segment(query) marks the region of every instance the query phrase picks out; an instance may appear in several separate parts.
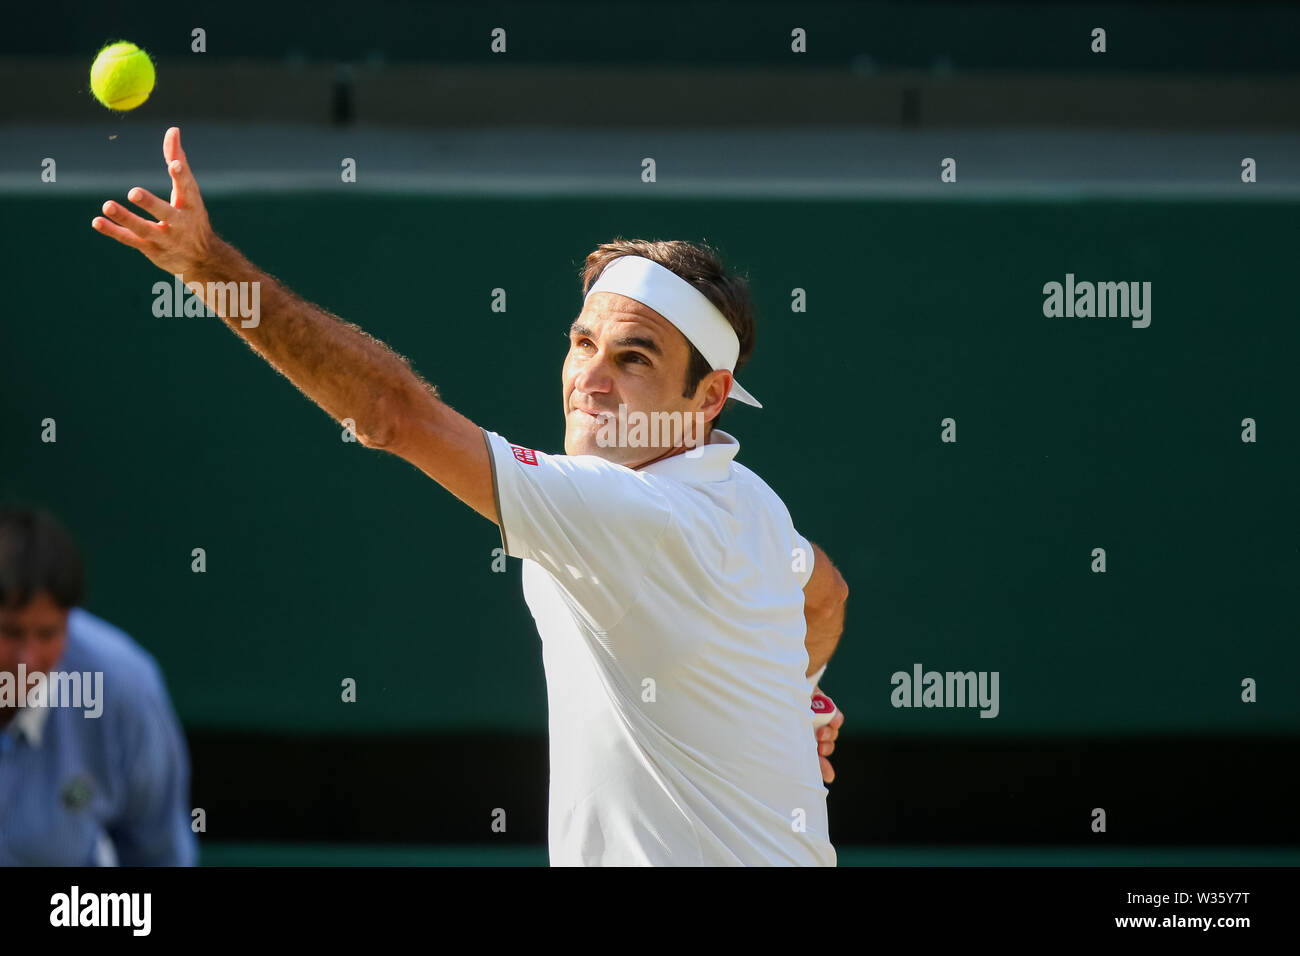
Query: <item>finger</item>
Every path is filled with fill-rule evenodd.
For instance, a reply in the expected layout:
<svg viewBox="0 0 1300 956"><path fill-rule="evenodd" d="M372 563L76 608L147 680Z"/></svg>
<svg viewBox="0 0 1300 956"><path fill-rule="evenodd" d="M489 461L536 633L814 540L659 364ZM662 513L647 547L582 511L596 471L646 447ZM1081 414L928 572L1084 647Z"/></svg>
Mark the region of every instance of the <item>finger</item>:
<svg viewBox="0 0 1300 956"><path fill-rule="evenodd" d="M169 162L168 167L168 172L172 182L171 205L178 209L186 208L193 204L196 186L187 166L182 160L177 159Z"/></svg>
<svg viewBox="0 0 1300 956"><path fill-rule="evenodd" d="M141 187L134 187L127 193L127 198L160 221L165 221L176 212L175 208L155 195Z"/></svg>
<svg viewBox="0 0 1300 956"><path fill-rule="evenodd" d="M141 238L149 237L154 224L142 218L119 204L112 201L108 201L103 204L102 211L104 215L120 226L124 227Z"/></svg>
<svg viewBox="0 0 1300 956"><path fill-rule="evenodd" d="M138 250L143 251L144 241L133 233L103 217L94 217L91 224L96 231Z"/></svg>
<svg viewBox="0 0 1300 956"><path fill-rule="evenodd" d="M172 126L165 132L163 150L165 162L169 164L174 160L185 158L181 144L179 127Z"/></svg>
<svg viewBox="0 0 1300 956"><path fill-rule="evenodd" d="M845 719L843 710L837 709L835 714L827 725L832 728L837 732L839 728L843 723Z"/></svg>
<svg viewBox="0 0 1300 956"><path fill-rule="evenodd" d="M824 757L819 758L822 773L823 781L827 783L833 782L835 775L833 768L828 760Z"/></svg>
<svg viewBox="0 0 1300 956"><path fill-rule="evenodd" d="M164 137L164 155L173 185L171 200L171 205L179 209L200 204L197 184L180 141L180 131L178 127L170 127Z"/></svg>
<svg viewBox="0 0 1300 956"><path fill-rule="evenodd" d="M838 729L830 725L825 725L817 730L816 738L820 741L834 741L838 736Z"/></svg>
<svg viewBox="0 0 1300 956"><path fill-rule="evenodd" d="M835 745L834 742L827 741L819 743L818 747L819 756L829 756L834 750Z"/></svg>

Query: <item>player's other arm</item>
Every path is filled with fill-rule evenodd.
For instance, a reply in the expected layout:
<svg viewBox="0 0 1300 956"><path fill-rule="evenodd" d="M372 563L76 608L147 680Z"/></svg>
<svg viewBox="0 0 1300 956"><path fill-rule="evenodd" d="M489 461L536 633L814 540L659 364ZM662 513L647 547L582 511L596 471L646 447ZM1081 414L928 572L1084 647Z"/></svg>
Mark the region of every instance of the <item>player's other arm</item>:
<svg viewBox="0 0 1300 956"><path fill-rule="evenodd" d="M827 663L835 650L843 631L846 603L849 591L847 584L824 551L814 543L810 542L814 553L813 571L804 589L805 616L807 628L805 643L809 658L807 676L811 677Z"/></svg>
<svg viewBox="0 0 1300 956"><path fill-rule="evenodd" d="M180 131L173 126L164 137L164 154L173 185L170 204L137 186L127 197L159 221L143 218L111 201L91 223L98 231L136 249L165 271L203 285L205 302L237 335L339 423L350 418L359 441L367 447L384 449L407 459L477 512L497 523L489 456L480 428L442 402L435 388L418 376L403 357L355 326L303 300L253 264L213 232L187 159L180 146ZM229 296L217 296L217 284L257 282L259 311L255 321L237 314Z"/></svg>

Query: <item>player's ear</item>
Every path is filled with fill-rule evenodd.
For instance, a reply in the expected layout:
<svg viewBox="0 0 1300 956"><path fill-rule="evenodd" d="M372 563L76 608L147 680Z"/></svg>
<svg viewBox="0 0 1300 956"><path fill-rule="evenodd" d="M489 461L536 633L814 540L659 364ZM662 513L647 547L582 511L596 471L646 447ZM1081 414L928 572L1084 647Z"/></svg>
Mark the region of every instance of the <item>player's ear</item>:
<svg viewBox="0 0 1300 956"><path fill-rule="evenodd" d="M713 417L720 413L731 390L734 380L732 373L724 369L713 371L708 380L708 389L706 393L706 401L702 410Z"/></svg>

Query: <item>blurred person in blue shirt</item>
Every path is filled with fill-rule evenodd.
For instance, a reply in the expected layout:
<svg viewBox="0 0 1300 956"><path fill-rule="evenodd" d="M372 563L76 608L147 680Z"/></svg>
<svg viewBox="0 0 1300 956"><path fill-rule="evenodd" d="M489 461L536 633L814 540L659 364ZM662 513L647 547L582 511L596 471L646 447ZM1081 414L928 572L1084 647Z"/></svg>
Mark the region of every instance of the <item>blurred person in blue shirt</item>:
<svg viewBox="0 0 1300 956"><path fill-rule="evenodd" d="M155 660L124 632L80 608L84 587L83 566L77 546L59 522L39 509L9 507L0 509L0 866L195 865L198 842L190 826L188 749Z"/></svg>

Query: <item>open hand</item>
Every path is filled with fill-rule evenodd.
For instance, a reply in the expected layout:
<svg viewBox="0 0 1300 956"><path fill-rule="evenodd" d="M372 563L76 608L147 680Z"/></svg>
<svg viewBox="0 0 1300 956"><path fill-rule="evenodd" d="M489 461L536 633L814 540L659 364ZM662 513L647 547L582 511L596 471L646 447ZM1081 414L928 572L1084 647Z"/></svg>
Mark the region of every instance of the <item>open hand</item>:
<svg viewBox="0 0 1300 956"><path fill-rule="evenodd" d="M103 215L93 218L91 225L97 231L139 251L167 273L183 275L205 259L215 238L193 174L181 146L179 127L170 127L164 135L163 152L172 182L171 202L166 202L142 187L133 187L127 194L128 200L148 213L153 219L143 218L119 203L108 201L102 207Z"/></svg>

